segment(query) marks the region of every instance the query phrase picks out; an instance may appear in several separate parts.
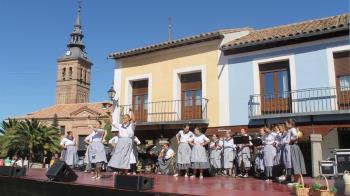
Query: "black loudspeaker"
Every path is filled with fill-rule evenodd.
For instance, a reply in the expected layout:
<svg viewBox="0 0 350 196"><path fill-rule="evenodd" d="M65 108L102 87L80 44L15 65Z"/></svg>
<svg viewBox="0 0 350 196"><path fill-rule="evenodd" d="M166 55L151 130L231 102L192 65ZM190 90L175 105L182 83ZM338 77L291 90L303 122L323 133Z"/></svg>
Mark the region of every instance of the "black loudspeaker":
<svg viewBox="0 0 350 196"><path fill-rule="evenodd" d="M25 176L26 174L26 168L17 167L5 166L1 166L0 169L0 176L17 177L21 176Z"/></svg>
<svg viewBox="0 0 350 196"><path fill-rule="evenodd" d="M153 188L154 182L153 178L143 177L145 176L140 176L116 175L115 178L115 182L114 187L117 189L135 190L139 191L140 190L148 190Z"/></svg>
<svg viewBox="0 0 350 196"><path fill-rule="evenodd" d="M15 177L24 176L26 175L26 168L22 167L12 167L12 171L11 175L12 174L11 176Z"/></svg>
<svg viewBox="0 0 350 196"><path fill-rule="evenodd" d="M61 161L56 161L52 166L47 172L46 175L51 181L66 182L71 182L76 180L78 176L75 173L65 162Z"/></svg>

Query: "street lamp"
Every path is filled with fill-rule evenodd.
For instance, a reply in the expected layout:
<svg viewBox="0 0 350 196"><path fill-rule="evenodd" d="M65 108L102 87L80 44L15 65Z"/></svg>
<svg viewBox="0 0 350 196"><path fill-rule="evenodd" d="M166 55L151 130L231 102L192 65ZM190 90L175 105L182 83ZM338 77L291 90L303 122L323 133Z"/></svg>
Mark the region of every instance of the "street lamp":
<svg viewBox="0 0 350 196"><path fill-rule="evenodd" d="M118 99L115 99L116 91L114 89L113 84L107 92L108 96L110 99L111 101L112 99L113 105L114 107L118 107L119 103Z"/></svg>
<svg viewBox="0 0 350 196"><path fill-rule="evenodd" d="M108 93L108 97L112 100L113 100L116 94L116 91L115 91L113 86L111 86L107 93Z"/></svg>

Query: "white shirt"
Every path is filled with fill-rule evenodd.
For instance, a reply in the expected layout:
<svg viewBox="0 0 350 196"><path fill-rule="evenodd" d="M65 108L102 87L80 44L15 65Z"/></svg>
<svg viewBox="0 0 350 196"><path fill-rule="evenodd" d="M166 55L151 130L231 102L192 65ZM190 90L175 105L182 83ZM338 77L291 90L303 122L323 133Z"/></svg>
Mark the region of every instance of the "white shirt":
<svg viewBox="0 0 350 196"><path fill-rule="evenodd" d="M130 124L126 125L122 124L117 124L119 125L115 126L119 132L119 137L123 137L132 138L134 135L135 130L136 126L136 123L131 121L130 120Z"/></svg>
<svg viewBox="0 0 350 196"><path fill-rule="evenodd" d="M221 140L218 140L210 142L209 147L214 150L220 150L221 149L223 145L223 141ZM215 145L217 142L217 146L215 148Z"/></svg>
<svg viewBox="0 0 350 196"><path fill-rule="evenodd" d="M202 134L198 136L196 135L195 134L192 138L193 143L196 145L200 145L205 142L209 142L210 140L203 134Z"/></svg>
<svg viewBox="0 0 350 196"><path fill-rule="evenodd" d="M275 141L276 134L272 132L266 135L265 136L264 138L263 136L263 140L264 144L268 145L272 145Z"/></svg>
<svg viewBox="0 0 350 196"><path fill-rule="evenodd" d="M168 149L166 153L164 158L167 159L171 158L174 154L175 154L173 149L169 148Z"/></svg>
<svg viewBox="0 0 350 196"><path fill-rule="evenodd" d="M118 136L114 136L114 137L110 139L108 143L111 144L117 144L117 143L119 139L119 137Z"/></svg>
<svg viewBox="0 0 350 196"><path fill-rule="evenodd" d="M293 127L294 128L290 128L288 131L290 134L290 139L293 140L297 140L297 129Z"/></svg>
<svg viewBox="0 0 350 196"><path fill-rule="evenodd" d="M85 141L90 142L102 142L104 131L103 129L95 129L90 135L85 138Z"/></svg>
<svg viewBox="0 0 350 196"><path fill-rule="evenodd" d="M234 141L232 137L228 140L225 138L223 141L223 147L226 148L234 148L235 150L236 146L234 143Z"/></svg>
<svg viewBox="0 0 350 196"><path fill-rule="evenodd" d="M139 139L135 136L134 137L134 142L138 145L142 144L141 143Z"/></svg>
<svg viewBox="0 0 350 196"><path fill-rule="evenodd" d="M288 132L286 132L282 134L281 139L281 143L284 144L289 144L290 140L290 133Z"/></svg>
<svg viewBox="0 0 350 196"><path fill-rule="evenodd" d="M60 143L61 146L66 146L64 147L69 146L75 146L76 145L75 140L76 139L71 140L67 138L63 138Z"/></svg>
<svg viewBox="0 0 350 196"><path fill-rule="evenodd" d="M179 138L180 142L185 142L183 143L190 142L194 136L194 134L190 131L186 133L185 134L183 130L180 130L177 135L179 135L180 139Z"/></svg>
<svg viewBox="0 0 350 196"><path fill-rule="evenodd" d="M117 144L118 140L119 142L119 137L118 136L114 136L114 137L110 139L108 143L111 144ZM142 144L141 143L139 139L135 136L134 137L134 142L138 145Z"/></svg>

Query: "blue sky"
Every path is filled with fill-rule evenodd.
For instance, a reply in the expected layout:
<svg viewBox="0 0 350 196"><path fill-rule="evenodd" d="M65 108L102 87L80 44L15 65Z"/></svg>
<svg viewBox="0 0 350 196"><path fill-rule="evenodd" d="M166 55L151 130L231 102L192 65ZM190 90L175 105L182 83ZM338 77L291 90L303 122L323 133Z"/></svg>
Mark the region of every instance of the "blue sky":
<svg viewBox="0 0 350 196"><path fill-rule="evenodd" d="M146 45L167 40L167 27L168 17L172 17L173 29L173 37L177 38L223 28L252 27L256 29L334 15L349 12L348 0L208 0L83 0L82 5L82 24L85 35L84 39L89 57L94 64L92 71L91 101L101 101L107 99L106 91L110 88L113 77L113 61L106 58L110 52L123 50ZM77 0L0 0L0 121L10 116L21 115L55 104L56 59L64 53L69 36L72 30L77 8Z"/></svg>

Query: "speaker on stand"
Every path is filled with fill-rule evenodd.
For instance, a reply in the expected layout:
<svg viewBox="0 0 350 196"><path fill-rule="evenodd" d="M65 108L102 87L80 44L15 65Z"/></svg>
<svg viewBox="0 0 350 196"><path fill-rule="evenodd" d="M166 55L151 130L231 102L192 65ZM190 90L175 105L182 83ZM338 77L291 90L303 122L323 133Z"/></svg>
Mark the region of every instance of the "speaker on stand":
<svg viewBox="0 0 350 196"><path fill-rule="evenodd" d="M71 182L76 180L78 176L75 173L64 161L56 161L52 166L47 172L46 175L51 181L66 182Z"/></svg>
<svg viewBox="0 0 350 196"><path fill-rule="evenodd" d="M143 190L148 190L153 188L154 182L153 178L146 177L142 176L135 176L121 175L117 175L115 176L115 180L114 187L117 189L136 190L138 191Z"/></svg>

